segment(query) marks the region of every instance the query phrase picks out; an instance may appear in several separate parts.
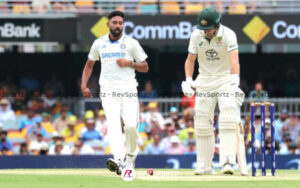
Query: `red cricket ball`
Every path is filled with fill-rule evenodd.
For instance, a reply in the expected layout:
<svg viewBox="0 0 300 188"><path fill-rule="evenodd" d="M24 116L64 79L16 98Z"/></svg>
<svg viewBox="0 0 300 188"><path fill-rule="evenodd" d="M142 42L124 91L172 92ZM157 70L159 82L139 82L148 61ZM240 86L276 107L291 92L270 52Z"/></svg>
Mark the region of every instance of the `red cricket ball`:
<svg viewBox="0 0 300 188"><path fill-rule="evenodd" d="M148 168L150 169L147 169L147 174L152 175L154 174L154 170L152 168Z"/></svg>

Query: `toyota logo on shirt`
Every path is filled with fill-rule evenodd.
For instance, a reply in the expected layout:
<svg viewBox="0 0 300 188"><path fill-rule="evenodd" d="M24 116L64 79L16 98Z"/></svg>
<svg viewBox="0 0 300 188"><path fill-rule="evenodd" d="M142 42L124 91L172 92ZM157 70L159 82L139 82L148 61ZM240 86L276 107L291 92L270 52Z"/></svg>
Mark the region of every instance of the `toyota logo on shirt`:
<svg viewBox="0 0 300 188"><path fill-rule="evenodd" d="M211 57L209 58L213 58L217 56L219 54L213 49L208 50L206 52L206 56Z"/></svg>
<svg viewBox="0 0 300 188"><path fill-rule="evenodd" d="M209 49L211 50L207 50L205 53L207 57L207 60L210 61L220 60L220 58L216 56L218 56L218 55L217 51L213 49Z"/></svg>

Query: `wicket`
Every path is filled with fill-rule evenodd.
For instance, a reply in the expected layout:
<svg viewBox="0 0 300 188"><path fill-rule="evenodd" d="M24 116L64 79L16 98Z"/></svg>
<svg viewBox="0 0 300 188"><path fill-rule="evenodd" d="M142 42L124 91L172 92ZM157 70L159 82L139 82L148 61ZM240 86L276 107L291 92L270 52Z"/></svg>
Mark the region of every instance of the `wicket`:
<svg viewBox="0 0 300 188"><path fill-rule="evenodd" d="M266 102L256 102L251 104L251 110L250 108L251 114L251 149L252 169L252 176L256 176L256 165L255 167L256 159L255 138L255 108L260 106L261 110L261 146L262 158L261 162L262 176L266 176L266 153L265 148L266 150L266 143L265 145L266 140L265 135L265 107L269 107L270 111L270 122L271 142L271 170L272 176L275 176L275 146L274 131L274 127L273 123L274 119L274 114L275 108L274 103Z"/></svg>

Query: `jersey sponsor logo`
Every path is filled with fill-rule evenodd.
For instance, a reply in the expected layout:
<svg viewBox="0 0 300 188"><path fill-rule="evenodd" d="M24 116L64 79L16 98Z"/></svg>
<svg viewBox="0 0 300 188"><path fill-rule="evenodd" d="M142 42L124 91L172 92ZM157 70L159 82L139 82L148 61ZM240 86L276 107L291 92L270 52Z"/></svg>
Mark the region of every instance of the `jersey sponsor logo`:
<svg viewBox="0 0 300 188"><path fill-rule="evenodd" d="M123 52L115 52L113 53L102 53L101 56L102 59L115 58L124 58L125 57L125 53Z"/></svg>
<svg viewBox="0 0 300 188"><path fill-rule="evenodd" d="M218 54L216 50L212 49L208 50L205 52L205 53L207 57L208 62L209 61L213 61L220 60L220 57L219 59Z"/></svg>

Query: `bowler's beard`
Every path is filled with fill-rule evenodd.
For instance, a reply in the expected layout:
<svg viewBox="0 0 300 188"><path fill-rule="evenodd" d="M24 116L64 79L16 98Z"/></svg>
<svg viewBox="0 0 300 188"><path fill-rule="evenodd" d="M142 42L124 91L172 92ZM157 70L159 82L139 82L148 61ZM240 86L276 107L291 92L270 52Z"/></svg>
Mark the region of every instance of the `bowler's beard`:
<svg viewBox="0 0 300 188"><path fill-rule="evenodd" d="M114 30L110 28L110 32L114 37L118 37L122 34L122 30L117 28L118 29L114 29ZM119 32L116 32L116 30L119 30Z"/></svg>

